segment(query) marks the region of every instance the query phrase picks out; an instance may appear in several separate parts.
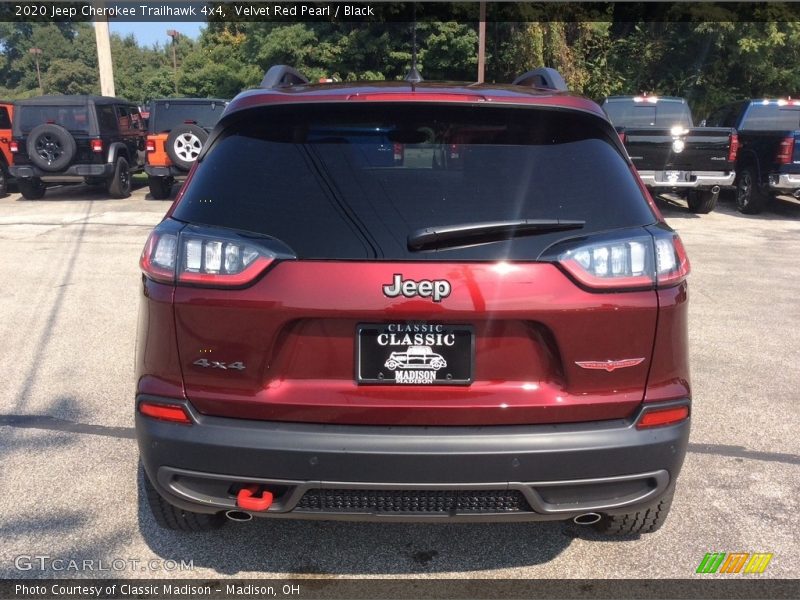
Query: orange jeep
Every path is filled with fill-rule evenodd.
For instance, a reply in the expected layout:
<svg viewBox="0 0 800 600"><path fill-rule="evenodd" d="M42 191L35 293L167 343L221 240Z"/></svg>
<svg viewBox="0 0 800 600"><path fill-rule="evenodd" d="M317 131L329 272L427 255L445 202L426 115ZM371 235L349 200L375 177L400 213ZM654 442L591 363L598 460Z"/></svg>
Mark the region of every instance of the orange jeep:
<svg viewBox="0 0 800 600"><path fill-rule="evenodd" d="M0 197L4 196L8 190L8 185L10 177L9 171L9 167L12 163L12 155L10 149L10 144L12 135L11 128L11 123L13 115L13 104L9 102L0 101Z"/></svg>
<svg viewBox="0 0 800 600"><path fill-rule="evenodd" d="M216 99L175 98L155 100L150 103L150 108L147 144L147 163L145 167L151 194L155 199L168 199L175 181L184 179L197 157L210 131L218 121L227 104L226 100Z"/></svg>

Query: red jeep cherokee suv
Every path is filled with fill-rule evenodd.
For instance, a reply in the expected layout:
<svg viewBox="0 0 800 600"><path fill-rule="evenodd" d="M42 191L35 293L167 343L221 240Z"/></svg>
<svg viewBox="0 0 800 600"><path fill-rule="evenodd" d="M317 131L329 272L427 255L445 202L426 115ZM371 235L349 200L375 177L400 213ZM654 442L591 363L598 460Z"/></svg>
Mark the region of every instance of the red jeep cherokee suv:
<svg viewBox="0 0 800 600"><path fill-rule="evenodd" d="M142 255L142 296L137 355L136 428L144 475L140 481L159 525L193 531L253 517L430 521L573 520L613 535L656 531L668 512L689 436L690 391L687 358L687 259L679 237L666 225L638 177L614 129L596 103L568 94L558 73L548 68L529 72L511 85L462 85L416 82L309 85L293 68L272 67L260 89L241 93L227 108L166 218L152 232ZM399 159L382 158L389 142ZM450 160L456 142L459 160Z"/></svg>

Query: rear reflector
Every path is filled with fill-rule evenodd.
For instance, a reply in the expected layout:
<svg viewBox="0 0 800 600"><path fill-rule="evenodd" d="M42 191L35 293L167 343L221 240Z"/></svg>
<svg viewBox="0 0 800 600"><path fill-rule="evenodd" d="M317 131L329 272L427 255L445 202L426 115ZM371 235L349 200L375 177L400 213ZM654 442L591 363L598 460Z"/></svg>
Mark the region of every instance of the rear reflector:
<svg viewBox="0 0 800 600"><path fill-rule="evenodd" d="M188 424L193 423L183 406L168 404L160 404L148 402L140 402L138 408L139 412L144 415L156 419L179 423Z"/></svg>
<svg viewBox="0 0 800 600"><path fill-rule="evenodd" d="M676 423L685 420L689 415L689 406L680 406L678 407L672 407L647 411L639 420L636 426L640 429L667 425Z"/></svg>

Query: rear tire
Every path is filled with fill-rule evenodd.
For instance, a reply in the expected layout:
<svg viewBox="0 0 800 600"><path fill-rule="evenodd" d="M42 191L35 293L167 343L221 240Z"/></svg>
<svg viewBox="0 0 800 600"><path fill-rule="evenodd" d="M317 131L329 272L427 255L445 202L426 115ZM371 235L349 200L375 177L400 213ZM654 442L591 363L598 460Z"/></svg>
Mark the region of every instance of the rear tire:
<svg viewBox="0 0 800 600"><path fill-rule="evenodd" d="M162 528L174 530L194 532L207 531L217 529L224 525L226 521L223 513L210 514L196 513L184 510L172 505L163 498L154 487L144 469L140 467L139 480L151 511L156 522Z"/></svg>
<svg viewBox="0 0 800 600"><path fill-rule="evenodd" d="M715 208L718 198L718 194L714 194L709 190L690 190L687 195L687 203L691 212L698 214L708 214Z"/></svg>
<svg viewBox="0 0 800 600"><path fill-rule="evenodd" d="M767 199L766 194L760 189L757 175L753 167L749 166L743 169L739 174L737 178L737 190L736 197L737 209L744 214L756 214L761 212Z"/></svg>
<svg viewBox="0 0 800 600"><path fill-rule="evenodd" d="M4 164L0 161L0 197L5 196L8 192L8 187L9 175L7 170Z"/></svg>
<svg viewBox="0 0 800 600"><path fill-rule="evenodd" d="M650 506L635 512L630 513L604 516L594 527L601 534L612 536L627 536L654 532L662 527L669 513L674 495L675 487L671 486L658 502Z"/></svg>
<svg viewBox="0 0 800 600"><path fill-rule="evenodd" d="M174 180L172 177L159 177L149 176L148 180L150 192L153 198L159 200L166 199L170 196Z"/></svg>
<svg viewBox="0 0 800 600"><path fill-rule="evenodd" d="M36 200L40 199L45 195L46 187L44 183L40 179L34 178L28 179L18 179L17 184L20 192L25 199L32 200Z"/></svg>
<svg viewBox="0 0 800 600"><path fill-rule="evenodd" d="M108 193L113 198L120 199L127 198L131 192L131 178L128 161L123 156L117 159L113 177L108 181Z"/></svg>

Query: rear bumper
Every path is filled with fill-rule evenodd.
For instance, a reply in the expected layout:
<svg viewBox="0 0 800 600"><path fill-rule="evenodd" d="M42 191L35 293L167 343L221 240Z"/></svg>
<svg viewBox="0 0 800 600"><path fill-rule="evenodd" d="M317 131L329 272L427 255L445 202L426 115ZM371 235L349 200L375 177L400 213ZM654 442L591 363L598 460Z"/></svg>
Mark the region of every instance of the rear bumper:
<svg viewBox="0 0 800 600"><path fill-rule="evenodd" d="M452 520L469 521L565 519L588 512L619 513L652 504L660 498L681 470L689 435L690 422L639 431L629 420L546 426L430 427L353 426L247 421L199 415L189 404L173 401L186 407L195 423L186 426L136 415L137 438L143 465L160 494L176 506L202 513L236 509L236 490L246 484L258 484L274 493L275 501L268 510L254 515L271 517L373 520ZM477 503L471 508L448 503L458 494ZM501 506L491 503L501 495L510 500ZM478 496L492 498L488 504L477 500ZM141 395L138 400L164 400Z"/></svg>
<svg viewBox="0 0 800 600"><path fill-rule="evenodd" d="M148 176L153 177L162 177L185 178L189 172L173 165L171 166L159 166L145 165L145 171Z"/></svg>
<svg viewBox="0 0 800 600"><path fill-rule="evenodd" d="M115 165L110 163L103 163L101 164L75 164L60 172L50 172L44 171L36 167L27 165L13 166L10 167L11 174L15 177L22 179L27 178L38 178L46 182L59 182L80 181L85 177L108 177L113 176Z"/></svg>
<svg viewBox="0 0 800 600"><path fill-rule="evenodd" d="M648 171L639 171L639 175L647 187L678 188L709 188L714 186L727 187L733 187L735 178L735 172L731 171L719 172L692 171L688 172L688 180L684 181L670 181L663 171Z"/></svg>
<svg viewBox="0 0 800 600"><path fill-rule="evenodd" d="M771 174L768 179L769 188L773 190L789 192L800 189L800 174Z"/></svg>

